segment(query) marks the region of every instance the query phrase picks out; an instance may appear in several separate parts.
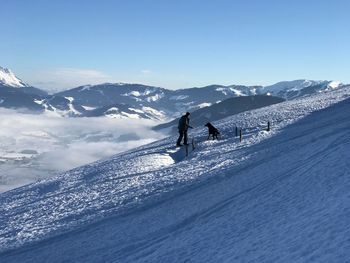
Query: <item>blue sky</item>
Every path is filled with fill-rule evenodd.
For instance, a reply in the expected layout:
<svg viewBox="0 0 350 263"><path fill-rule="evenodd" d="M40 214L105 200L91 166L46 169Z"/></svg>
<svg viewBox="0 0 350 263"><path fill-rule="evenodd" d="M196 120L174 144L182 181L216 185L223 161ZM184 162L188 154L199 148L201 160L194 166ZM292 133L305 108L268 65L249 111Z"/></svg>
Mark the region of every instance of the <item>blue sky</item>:
<svg viewBox="0 0 350 263"><path fill-rule="evenodd" d="M174 89L215 84L269 85L279 81L305 78L318 80L329 79L350 83L348 68L350 57L350 20L348 14L350 7L350 1L342 0L303 0L286 1L282 0L218 0L214 1L186 0L169 1L165 0L73 0L1 0L1 13L2 27L0 37L0 65L11 69L23 80L37 87L54 90L65 89L85 84L107 82L136 82Z"/></svg>

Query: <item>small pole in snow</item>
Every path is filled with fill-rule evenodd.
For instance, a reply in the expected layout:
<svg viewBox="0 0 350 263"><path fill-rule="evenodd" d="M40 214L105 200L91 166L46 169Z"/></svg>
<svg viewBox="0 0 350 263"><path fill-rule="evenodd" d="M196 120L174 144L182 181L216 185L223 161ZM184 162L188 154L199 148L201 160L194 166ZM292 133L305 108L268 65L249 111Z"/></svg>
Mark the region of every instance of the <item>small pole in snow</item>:
<svg viewBox="0 0 350 263"><path fill-rule="evenodd" d="M238 137L238 127L236 125L235 130L235 136Z"/></svg>
<svg viewBox="0 0 350 263"><path fill-rule="evenodd" d="M195 148L195 142L193 137L192 140L192 152Z"/></svg>
<svg viewBox="0 0 350 263"><path fill-rule="evenodd" d="M187 144L185 145L186 157L188 156L188 145Z"/></svg>
<svg viewBox="0 0 350 263"><path fill-rule="evenodd" d="M271 129L270 125L270 121L268 121L267 127L267 131L270 131Z"/></svg>
<svg viewBox="0 0 350 263"><path fill-rule="evenodd" d="M242 142L243 137L242 133L242 129L240 129L240 142Z"/></svg>

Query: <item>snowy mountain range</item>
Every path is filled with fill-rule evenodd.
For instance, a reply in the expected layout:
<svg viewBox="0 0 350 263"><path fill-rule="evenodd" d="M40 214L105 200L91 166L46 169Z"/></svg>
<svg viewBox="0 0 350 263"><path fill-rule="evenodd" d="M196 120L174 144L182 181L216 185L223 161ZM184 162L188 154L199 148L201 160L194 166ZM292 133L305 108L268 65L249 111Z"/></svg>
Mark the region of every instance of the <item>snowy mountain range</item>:
<svg viewBox="0 0 350 263"><path fill-rule="evenodd" d="M87 85L68 90L51 95L48 95L46 92L26 84L18 78L9 70L5 68L0 68L0 107L11 108L18 108L27 109L31 111L40 112L50 111L62 116L84 117L95 116L105 116L113 118L132 118L162 120L167 120L178 116L186 111L193 111L222 101L226 99L234 97L258 95L273 95L287 100L338 88L343 86L341 83L332 81L319 81L301 80L281 82L271 86L246 86L232 85L228 86L216 85L212 85L200 88L194 88L174 90L170 90L158 87L135 84L116 83L114 84L109 83L97 85Z"/></svg>
<svg viewBox="0 0 350 263"><path fill-rule="evenodd" d="M4 90L10 93L12 93L16 95L21 96L22 93L26 94L29 97L35 95L42 96L46 96L47 92L31 86L23 82L22 80L15 76L15 74L10 70L6 68L4 68L0 66L0 95L3 97Z"/></svg>
<svg viewBox="0 0 350 263"><path fill-rule="evenodd" d="M195 141L195 149L189 146L189 156L185 155L185 148L174 148L176 137L170 137L111 157L5 193L0 195L0 262L7 262L234 262L347 262L350 257L349 243L350 183L349 151L350 143L350 85L341 88L291 100L266 107L233 115L214 123L222 133L221 141L206 141L207 129L201 128L192 130L190 135ZM243 142L234 136L234 128L236 124L243 129ZM266 132L266 123L268 119L272 124L272 131Z"/></svg>
<svg viewBox="0 0 350 263"><path fill-rule="evenodd" d="M262 87L259 91L260 94L269 94L287 99L291 99L320 92L328 91L340 87L342 84L338 81L322 81L300 80L296 80L292 81L287 81L279 82L273 85L269 86Z"/></svg>

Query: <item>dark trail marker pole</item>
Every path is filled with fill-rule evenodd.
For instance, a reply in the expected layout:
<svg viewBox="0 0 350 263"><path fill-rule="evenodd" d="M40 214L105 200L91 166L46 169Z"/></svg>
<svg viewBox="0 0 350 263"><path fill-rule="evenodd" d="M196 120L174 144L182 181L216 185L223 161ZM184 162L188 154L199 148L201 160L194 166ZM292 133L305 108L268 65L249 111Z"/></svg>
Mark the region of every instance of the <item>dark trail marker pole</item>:
<svg viewBox="0 0 350 263"><path fill-rule="evenodd" d="M270 131L271 129L270 125L270 121L268 121L267 127L267 131Z"/></svg>
<svg viewBox="0 0 350 263"><path fill-rule="evenodd" d="M242 134L242 129L240 129L240 142L242 142L243 135Z"/></svg>
<svg viewBox="0 0 350 263"><path fill-rule="evenodd" d="M236 125L235 130L235 136L238 137L238 127Z"/></svg>
<svg viewBox="0 0 350 263"><path fill-rule="evenodd" d="M188 145L185 145L186 157L188 156Z"/></svg>
<svg viewBox="0 0 350 263"><path fill-rule="evenodd" d="M192 142L192 152L195 148L195 142L193 137Z"/></svg>

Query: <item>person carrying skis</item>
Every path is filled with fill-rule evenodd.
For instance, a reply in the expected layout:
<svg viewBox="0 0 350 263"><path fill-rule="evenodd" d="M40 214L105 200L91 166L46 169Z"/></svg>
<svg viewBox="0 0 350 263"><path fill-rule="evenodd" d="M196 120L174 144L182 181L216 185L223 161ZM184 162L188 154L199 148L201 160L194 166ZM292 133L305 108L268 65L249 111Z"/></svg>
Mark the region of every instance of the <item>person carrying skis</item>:
<svg viewBox="0 0 350 263"><path fill-rule="evenodd" d="M188 141L187 143L188 137L187 132L188 128L194 128L189 125L189 117L190 113L188 112L186 112L186 114L182 116L179 120L178 127L179 135L176 146L181 146L181 142L183 138L184 140L184 145L188 145Z"/></svg>

